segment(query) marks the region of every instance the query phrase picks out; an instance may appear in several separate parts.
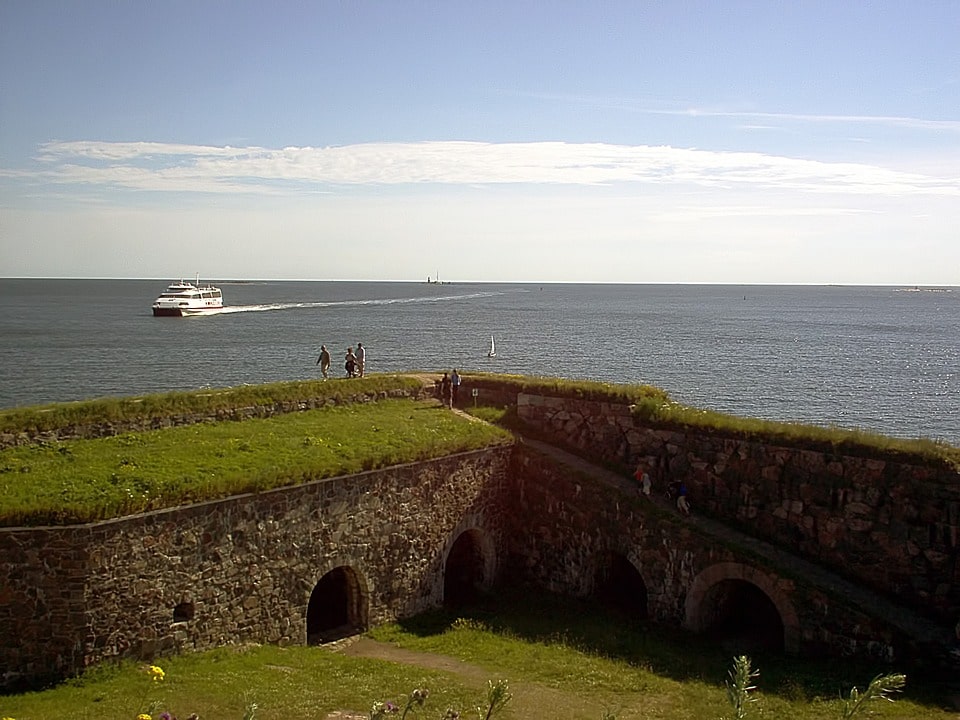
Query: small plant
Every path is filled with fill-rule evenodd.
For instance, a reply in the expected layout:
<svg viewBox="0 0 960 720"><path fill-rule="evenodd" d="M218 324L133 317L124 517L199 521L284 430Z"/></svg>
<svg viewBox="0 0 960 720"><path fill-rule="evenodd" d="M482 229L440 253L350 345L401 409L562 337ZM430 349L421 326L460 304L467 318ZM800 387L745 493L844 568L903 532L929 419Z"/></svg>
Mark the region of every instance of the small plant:
<svg viewBox="0 0 960 720"><path fill-rule="evenodd" d="M409 695L402 711L399 706L389 701L385 702L375 702L370 712L370 716L371 720L381 720L388 715L398 714L399 712L401 720L407 716L411 711L416 712L415 708L422 708L426 700L429 696L429 690L425 688L415 688Z"/></svg>
<svg viewBox="0 0 960 720"><path fill-rule="evenodd" d="M369 714L370 720L382 720L390 715L399 715L400 720L404 719L411 712L417 713L424 705L429 695L429 691L425 688L416 688L410 694L403 708L390 701L378 701L374 703ZM512 698L506 680L488 681L488 690L485 705L476 707L477 716L479 720L489 720L502 709ZM440 720L460 720L462 714L452 708L446 708Z"/></svg>
<svg viewBox="0 0 960 720"><path fill-rule="evenodd" d="M165 673L163 669L156 665L148 665L145 670L150 679L150 683L145 691L138 708L137 720L152 720L152 714L160 705L159 700L154 700L147 705L146 711L141 710L152 687L164 681L165 677Z"/></svg>
<svg viewBox="0 0 960 720"><path fill-rule="evenodd" d="M906 683L906 675L893 673L891 674L879 675L873 678L867 688L861 694L856 686L852 687L848 697L844 699L844 704L841 717L845 720L852 718L861 713L871 701L883 699L892 702L891 693L902 691Z"/></svg>
<svg viewBox="0 0 960 720"><path fill-rule="evenodd" d="M729 679L726 684L727 696L734 711L736 720L742 720L746 717L748 704L757 701L750 693L755 690L756 686L752 684L753 680L759 676L759 671L752 670L750 658L746 656L739 656L734 659L733 666L728 672Z"/></svg>
<svg viewBox="0 0 960 720"><path fill-rule="evenodd" d="M486 708L486 712L480 707L477 708L478 719L488 720L501 710L512 699L512 695L509 691L509 686L507 681L502 679L497 681L488 681L488 690Z"/></svg>

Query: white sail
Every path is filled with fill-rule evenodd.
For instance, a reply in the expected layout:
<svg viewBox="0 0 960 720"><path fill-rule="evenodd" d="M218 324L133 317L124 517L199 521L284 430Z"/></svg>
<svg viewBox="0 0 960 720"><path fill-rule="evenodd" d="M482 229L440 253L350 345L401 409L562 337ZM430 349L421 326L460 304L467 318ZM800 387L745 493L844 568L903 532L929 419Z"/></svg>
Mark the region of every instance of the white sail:
<svg viewBox="0 0 960 720"><path fill-rule="evenodd" d="M495 337L491 336L490 349L488 353L488 357L495 357L496 355L495 345L494 338Z"/></svg>

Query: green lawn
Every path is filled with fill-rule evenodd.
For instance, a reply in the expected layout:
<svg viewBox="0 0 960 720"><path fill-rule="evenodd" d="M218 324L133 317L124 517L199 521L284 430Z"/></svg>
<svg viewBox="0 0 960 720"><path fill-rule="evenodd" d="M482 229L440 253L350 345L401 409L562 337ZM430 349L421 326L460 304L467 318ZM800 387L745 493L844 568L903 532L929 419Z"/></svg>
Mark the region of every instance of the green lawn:
<svg viewBox="0 0 960 720"><path fill-rule="evenodd" d="M323 409L234 422L204 423L90 440L78 440L17 447L0 451L0 526L84 522L292 484L430 458L511 441L507 431L482 423L473 422L441 408L437 402L396 399L368 403L332 406Z"/></svg>
<svg viewBox="0 0 960 720"><path fill-rule="evenodd" d="M59 720L63 719L132 720L156 700L154 719L165 709L183 719L194 711L204 720L240 720L252 702L257 720L321 720L334 710L368 711L376 700L402 704L408 692L426 686L431 694L418 717L439 719L448 706L463 711L463 719L475 717L473 709L484 702L488 681L507 679L513 698L498 718L697 720L734 717L723 686L733 659L718 648L679 631L644 624L585 603L527 593L509 594L461 612L438 611L373 631L370 635L390 648L407 649L406 662L370 657L348 657L323 648L252 646L158 660L166 675L162 682L152 682L146 667L129 664L95 669L82 678L42 692L0 697L0 715L18 720ZM773 655L753 658L759 673L747 717L786 720L818 720L841 717L845 697L853 684L863 689L874 675L892 669L838 661L803 662ZM940 702L941 689L929 679L908 675L906 691L892 702L876 701L868 706L874 717L892 720L944 720L957 717ZM445 657L459 658L467 664L453 666Z"/></svg>

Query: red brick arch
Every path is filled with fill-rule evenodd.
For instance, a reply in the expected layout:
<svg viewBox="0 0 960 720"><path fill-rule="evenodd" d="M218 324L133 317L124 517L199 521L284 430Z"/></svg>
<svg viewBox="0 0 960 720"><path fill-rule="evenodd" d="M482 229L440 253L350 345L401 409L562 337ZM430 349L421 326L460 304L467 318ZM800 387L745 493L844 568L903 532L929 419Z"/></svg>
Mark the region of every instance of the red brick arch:
<svg viewBox="0 0 960 720"><path fill-rule="evenodd" d="M704 632L702 606L709 590L717 583L728 580L737 580L752 584L768 597L778 612L784 628L784 650L791 654L798 654L800 646L800 628L798 616L792 602L787 594L789 583L772 574L742 563L732 562L722 562L710 566L701 571L694 579L687 592L685 602L685 627L694 632Z"/></svg>

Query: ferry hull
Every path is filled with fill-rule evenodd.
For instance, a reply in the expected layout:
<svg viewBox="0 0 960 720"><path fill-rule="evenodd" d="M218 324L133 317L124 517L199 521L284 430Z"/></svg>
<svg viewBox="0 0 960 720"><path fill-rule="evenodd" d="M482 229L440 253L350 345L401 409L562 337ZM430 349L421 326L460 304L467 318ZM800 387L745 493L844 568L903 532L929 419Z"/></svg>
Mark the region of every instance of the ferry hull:
<svg viewBox="0 0 960 720"><path fill-rule="evenodd" d="M153 317L187 317L192 316L217 314L223 310L222 306L220 307L194 308L181 308L153 307Z"/></svg>

